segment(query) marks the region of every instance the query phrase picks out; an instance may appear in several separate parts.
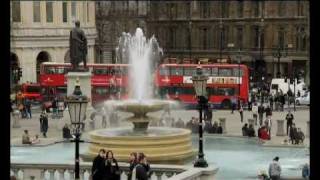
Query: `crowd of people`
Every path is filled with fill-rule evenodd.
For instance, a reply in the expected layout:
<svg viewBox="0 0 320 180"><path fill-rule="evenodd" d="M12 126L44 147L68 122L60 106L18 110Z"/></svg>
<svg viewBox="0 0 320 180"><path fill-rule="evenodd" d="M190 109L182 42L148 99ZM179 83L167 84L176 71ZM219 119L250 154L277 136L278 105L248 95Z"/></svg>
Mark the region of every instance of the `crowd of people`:
<svg viewBox="0 0 320 180"><path fill-rule="evenodd" d="M105 149L100 149L99 153L94 159L92 165L91 172L91 176L92 180L120 180L121 172L121 171L119 167L118 162L114 156L112 151L108 150L107 152ZM129 161L129 167L128 180L148 180L151 176L151 170L149 162L148 164L147 158L145 154L141 152L137 153L138 152L133 152L130 154Z"/></svg>

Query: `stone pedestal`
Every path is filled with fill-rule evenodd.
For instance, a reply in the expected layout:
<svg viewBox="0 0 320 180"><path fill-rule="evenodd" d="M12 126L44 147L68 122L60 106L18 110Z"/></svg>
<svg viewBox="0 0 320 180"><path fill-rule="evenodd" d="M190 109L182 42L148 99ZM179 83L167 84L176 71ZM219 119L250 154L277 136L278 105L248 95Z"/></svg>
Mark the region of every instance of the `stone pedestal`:
<svg viewBox="0 0 320 180"><path fill-rule="evenodd" d="M24 169L23 179L30 180L40 180L44 178L41 175L41 169Z"/></svg>
<svg viewBox="0 0 320 180"><path fill-rule="evenodd" d="M13 122L12 127L15 128L20 128L21 127L19 122L20 116L20 111L18 110L14 110L12 114L12 118Z"/></svg>
<svg viewBox="0 0 320 180"><path fill-rule="evenodd" d="M276 136L285 136L286 134L284 130L284 120L277 120L277 131Z"/></svg>
<svg viewBox="0 0 320 180"><path fill-rule="evenodd" d="M253 119L248 119L248 125L252 124L253 128L255 124L255 120Z"/></svg>
<svg viewBox="0 0 320 180"><path fill-rule="evenodd" d="M307 121L307 126L306 133L306 137L310 137L310 121Z"/></svg>
<svg viewBox="0 0 320 180"><path fill-rule="evenodd" d="M226 126L226 118L219 118L219 122L221 123L221 126L223 130L223 133L227 133Z"/></svg>
<svg viewBox="0 0 320 180"><path fill-rule="evenodd" d="M91 73L89 72L68 72L70 73L66 74L67 82L67 96L72 95L73 92L75 87L76 80L79 79L80 87L81 90L83 95L86 95L89 99L88 108L92 107L91 106Z"/></svg>

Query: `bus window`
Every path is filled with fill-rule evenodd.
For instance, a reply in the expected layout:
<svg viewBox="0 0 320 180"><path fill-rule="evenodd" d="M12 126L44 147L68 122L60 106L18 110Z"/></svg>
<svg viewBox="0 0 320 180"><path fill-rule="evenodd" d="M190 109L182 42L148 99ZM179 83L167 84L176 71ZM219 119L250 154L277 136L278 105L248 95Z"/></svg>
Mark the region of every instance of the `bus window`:
<svg viewBox="0 0 320 180"><path fill-rule="evenodd" d="M57 87L56 88L56 92L57 94L61 94L66 95L67 93L67 87L65 86L59 86Z"/></svg>
<svg viewBox="0 0 320 180"><path fill-rule="evenodd" d="M193 67L184 67L184 74L182 75L187 76L193 76L195 71L195 68Z"/></svg>
<svg viewBox="0 0 320 180"><path fill-rule="evenodd" d="M93 72L93 74L98 75L107 75L108 73L108 69L94 69Z"/></svg>
<svg viewBox="0 0 320 180"><path fill-rule="evenodd" d="M215 88L214 91L214 95L227 96L231 96L236 95L235 90L235 88L223 88L219 87L221 88Z"/></svg>
<svg viewBox="0 0 320 180"><path fill-rule="evenodd" d="M170 75L181 75L179 76L183 75L183 68L181 67L170 67Z"/></svg>
<svg viewBox="0 0 320 180"><path fill-rule="evenodd" d="M219 68L219 76L232 76L232 69L230 68Z"/></svg>
<svg viewBox="0 0 320 180"><path fill-rule="evenodd" d="M212 67L211 70L211 75L214 76L218 76L218 68L216 67Z"/></svg>
<svg viewBox="0 0 320 180"><path fill-rule="evenodd" d="M160 67L159 71L160 75L167 76L169 75L169 68L167 67Z"/></svg>
<svg viewBox="0 0 320 180"><path fill-rule="evenodd" d="M106 87L96 87L92 90L94 90L94 94L96 94L102 96L106 96L108 93L108 88Z"/></svg>
<svg viewBox="0 0 320 180"><path fill-rule="evenodd" d="M204 67L203 69L203 73L209 75L207 76L211 76L212 72L211 73L211 68L209 67Z"/></svg>
<svg viewBox="0 0 320 180"><path fill-rule="evenodd" d="M194 88L192 87L175 87L174 90L175 92L171 94L179 95L180 94L187 95L191 95L195 94Z"/></svg>
<svg viewBox="0 0 320 180"><path fill-rule="evenodd" d="M128 73L128 71L127 67L120 67L121 74L122 76L126 76Z"/></svg>
<svg viewBox="0 0 320 180"><path fill-rule="evenodd" d="M65 72L64 67L57 67L55 70L55 74L65 74Z"/></svg>
<svg viewBox="0 0 320 180"><path fill-rule="evenodd" d="M233 76L234 76L238 77L239 75L239 68L233 68ZM240 77L243 76L243 71L244 70L240 69Z"/></svg>
<svg viewBox="0 0 320 180"><path fill-rule="evenodd" d="M45 74L55 74L55 68L53 67L45 67Z"/></svg>
<svg viewBox="0 0 320 180"><path fill-rule="evenodd" d="M41 89L40 86L27 86L26 88L26 92L31 93L40 93Z"/></svg>

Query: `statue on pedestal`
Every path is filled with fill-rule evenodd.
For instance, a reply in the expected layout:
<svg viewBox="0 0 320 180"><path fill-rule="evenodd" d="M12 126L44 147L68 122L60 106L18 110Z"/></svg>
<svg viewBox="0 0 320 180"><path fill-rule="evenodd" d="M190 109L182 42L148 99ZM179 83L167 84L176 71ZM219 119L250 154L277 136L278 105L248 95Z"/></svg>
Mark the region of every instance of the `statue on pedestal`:
<svg viewBox="0 0 320 180"><path fill-rule="evenodd" d="M69 41L70 49L70 61L72 65L72 71L88 71L86 62L87 50L87 39L82 29L80 29L80 21L77 20L75 23L75 27L70 31L70 37ZM83 69L79 68L79 63L80 63L83 62L84 66L84 68Z"/></svg>

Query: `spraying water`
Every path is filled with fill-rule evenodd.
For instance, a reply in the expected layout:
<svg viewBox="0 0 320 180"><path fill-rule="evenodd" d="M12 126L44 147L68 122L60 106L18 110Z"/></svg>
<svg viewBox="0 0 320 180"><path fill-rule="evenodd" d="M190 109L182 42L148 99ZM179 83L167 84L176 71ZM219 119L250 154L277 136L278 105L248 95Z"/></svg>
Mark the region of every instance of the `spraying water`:
<svg viewBox="0 0 320 180"><path fill-rule="evenodd" d="M162 50L159 46L155 37L153 35L150 39L146 39L141 28L137 28L135 33L133 36L128 33L123 33L119 40L119 45L117 48L117 52L119 61L124 62L128 62L130 66L129 71L129 88L130 90L129 97L136 100L140 101L145 100L152 99L153 93L153 81L152 70L154 66L160 59L160 53L162 53Z"/></svg>

